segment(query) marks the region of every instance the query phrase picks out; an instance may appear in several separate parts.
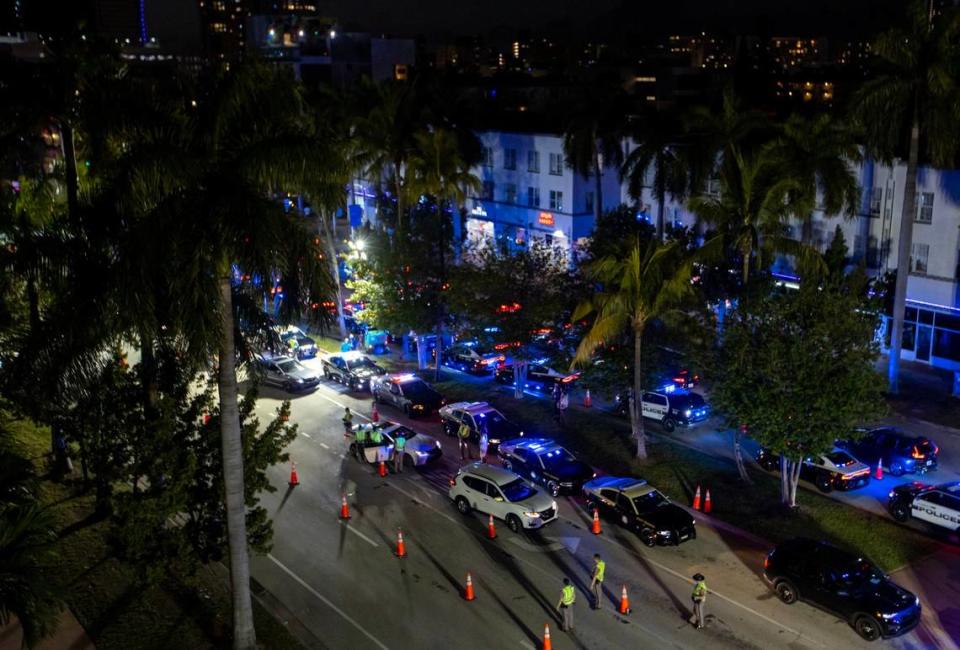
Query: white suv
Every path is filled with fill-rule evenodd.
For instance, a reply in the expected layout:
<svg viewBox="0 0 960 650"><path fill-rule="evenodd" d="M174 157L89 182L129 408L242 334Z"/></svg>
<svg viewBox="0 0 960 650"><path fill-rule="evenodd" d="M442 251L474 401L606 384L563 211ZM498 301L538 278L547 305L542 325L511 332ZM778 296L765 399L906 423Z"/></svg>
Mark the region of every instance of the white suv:
<svg viewBox="0 0 960 650"><path fill-rule="evenodd" d="M448 494L462 514L468 514L473 509L505 521L511 531L518 532L523 529L537 529L558 518L557 504L550 496L511 472L502 468L478 462L461 468L451 484Z"/></svg>

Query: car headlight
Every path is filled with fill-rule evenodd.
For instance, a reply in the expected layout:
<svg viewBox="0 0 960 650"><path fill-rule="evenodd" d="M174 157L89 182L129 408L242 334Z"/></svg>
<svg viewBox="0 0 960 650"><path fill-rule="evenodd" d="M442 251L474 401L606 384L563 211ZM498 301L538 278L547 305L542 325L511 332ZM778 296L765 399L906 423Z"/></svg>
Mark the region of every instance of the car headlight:
<svg viewBox="0 0 960 650"><path fill-rule="evenodd" d="M488 440L488 442L491 444L500 444L501 440L498 438L493 438Z"/></svg>
<svg viewBox="0 0 960 650"><path fill-rule="evenodd" d="M302 378L296 378L296 382L301 384L304 383L304 379Z"/></svg>
<svg viewBox="0 0 960 650"><path fill-rule="evenodd" d="M690 409L688 409L684 411L685 418L686 417L690 417L692 412Z"/></svg>
<svg viewBox="0 0 960 650"><path fill-rule="evenodd" d="M881 614L881 617L885 620L891 620L895 618L899 615L899 612L895 613L889 614Z"/></svg>
<svg viewBox="0 0 960 650"><path fill-rule="evenodd" d="M666 530L664 531L658 531L658 535L663 537L668 538L672 536L672 531Z"/></svg>
<svg viewBox="0 0 960 650"><path fill-rule="evenodd" d="M413 408L417 410L421 410L425 407L422 406L424 405L417 404L413 405Z"/></svg>
<svg viewBox="0 0 960 650"><path fill-rule="evenodd" d="M435 441L435 448L437 449L441 449L441 445L439 441Z"/></svg>
<svg viewBox="0 0 960 650"><path fill-rule="evenodd" d="M419 457L423 457L427 456L427 453L420 450L414 450L414 453Z"/></svg>
<svg viewBox="0 0 960 650"><path fill-rule="evenodd" d="M523 515L529 518L540 518L540 515L541 516L539 512L524 512Z"/></svg>
<svg viewBox="0 0 960 650"><path fill-rule="evenodd" d="M896 491L892 490L888 493L888 498L890 499L894 498L895 494L895 492Z"/></svg>

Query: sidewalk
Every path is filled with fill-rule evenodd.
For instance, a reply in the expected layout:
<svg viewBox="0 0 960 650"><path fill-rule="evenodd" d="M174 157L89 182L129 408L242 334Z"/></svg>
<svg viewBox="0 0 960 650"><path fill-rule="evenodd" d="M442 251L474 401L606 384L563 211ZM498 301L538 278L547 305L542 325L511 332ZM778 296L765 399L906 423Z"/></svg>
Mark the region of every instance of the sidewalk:
<svg viewBox="0 0 960 650"><path fill-rule="evenodd" d="M960 399L951 395L953 384L953 372L916 362L903 361L901 365L900 378L900 395L886 397L893 412L903 416L926 421L936 425L956 427L960 424ZM885 376L887 365L887 356L882 356L876 364L877 370Z"/></svg>
<svg viewBox="0 0 960 650"><path fill-rule="evenodd" d="M95 650L95 647L80 624L69 609L64 609L59 618L56 629L53 635L41 641L33 650ZM0 627L0 650L22 650L22 631L18 621L15 617L9 626Z"/></svg>

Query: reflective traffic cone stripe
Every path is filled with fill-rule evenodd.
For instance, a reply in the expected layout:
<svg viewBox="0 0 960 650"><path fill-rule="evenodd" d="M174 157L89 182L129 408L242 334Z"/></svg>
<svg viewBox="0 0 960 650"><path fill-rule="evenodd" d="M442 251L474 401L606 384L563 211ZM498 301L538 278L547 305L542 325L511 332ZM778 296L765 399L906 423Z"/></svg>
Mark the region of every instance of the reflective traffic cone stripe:
<svg viewBox="0 0 960 650"><path fill-rule="evenodd" d="M882 480L883 476L882 459L879 459L877 467L875 473L875 480Z"/></svg>
<svg viewBox="0 0 960 650"><path fill-rule="evenodd" d="M701 506L701 489L698 483L695 493L692 507L696 510L700 510Z"/></svg>
<svg viewBox="0 0 960 650"><path fill-rule="evenodd" d="M299 485L298 475L296 469L295 462L291 461L291 471L290 475L289 484L291 487Z"/></svg>
<svg viewBox="0 0 960 650"><path fill-rule="evenodd" d="M496 533L493 515L489 515L488 528L488 539L496 539Z"/></svg>
<svg viewBox="0 0 960 650"><path fill-rule="evenodd" d="M407 555L405 550L404 539L403 541L402 531L398 528L397 542L395 554L398 558L403 558Z"/></svg>
<svg viewBox="0 0 960 650"><path fill-rule="evenodd" d="M708 488L705 493L704 505L703 510L704 513L712 513L712 505L711 496Z"/></svg>
<svg viewBox="0 0 960 650"><path fill-rule="evenodd" d="M550 635L549 624L545 624L544 635L543 641L542 650L552 650L552 645Z"/></svg>
<svg viewBox="0 0 960 650"><path fill-rule="evenodd" d="M630 610L626 587L627 586L623 585L619 609L619 614L629 614L631 610Z"/></svg>
<svg viewBox="0 0 960 650"><path fill-rule="evenodd" d="M594 508L592 524L591 528L591 532L596 535L601 534L601 529L600 525L598 509Z"/></svg>
<svg viewBox="0 0 960 650"><path fill-rule="evenodd" d="M468 571L466 579L466 583L464 595L465 600L470 601L474 600L475 598L471 574Z"/></svg>
<svg viewBox="0 0 960 650"><path fill-rule="evenodd" d="M387 471L385 463L382 459L379 463L378 474L381 477L386 477L387 475Z"/></svg>
<svg viewBox="0 0 960 650"><path fill-rule="evenodd" d="M340 519L344 520L352 518L349 512L349 508L345 494L343 494L342 499L340 511Z"/></svg>
<svg viewBox="0 0 960 650"><path fill-rule="evenodd" d="M592 401L590 391L588 388L585 393L584 402L584 407L588 408L592 406Z"/></svg>

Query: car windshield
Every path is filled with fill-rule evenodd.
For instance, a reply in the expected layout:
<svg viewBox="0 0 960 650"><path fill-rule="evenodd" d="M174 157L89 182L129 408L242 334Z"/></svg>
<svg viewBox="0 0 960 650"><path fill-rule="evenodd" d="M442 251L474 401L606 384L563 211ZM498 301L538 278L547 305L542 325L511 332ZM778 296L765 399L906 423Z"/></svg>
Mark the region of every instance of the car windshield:
<svg viewBox="0 0 960 650"><path fill-rule="evenodd" d="M291 373L299 370L301 366L296 361L292 360L277 361L277 365L280 370L285 373Z"/></svg>
<svg viewBox="0 0 960 650"><path fill-rule="evenodd" d="M528 486L522 479L517 479L509 483L498 487L509 502L517 502L525 500L534 495L535 491Z"/></svg>
<svg viewBox="0 0 960 650"><path fill-rule="evenodd" d="M843 468L857 464L858 461L849 454L843 451L835 451L824 455L833 465Z"/></svg>
<svg viewBox="0 0 960 650"><path fill-rule="evenodd" d="M705 401L701 395L695 393L691 393L687 395L681 396L680 401L681 408L698 408L705 405Z"/></svg>
<svg viewBox="0 0 960 650"><path fill-rule="evenodd" d="M859 560L853 564L846 567L839 572L838 580L842 583L854 589L863 588L880 584L884 580L884 575L874 565L867 561L863 560Z"/></svg>
<svg viewBox="0 0 960 650"><path fill-rule="evenodd" d="M427 384L421 380L405 381L402 386L403 393L408 397L421 398L429 398L431 395L431 390Z"/></svg>
<svg viewBox="0 0 960 650"><path fill-rule="evenodd" d="M666 497L656 490L653 490L645 494L632 499L638 512L641 513L652 511L658 507L667 503Z"/></svg>
<svg viewBox="0 0 960 650"><path fill-rule="evenodd" d="M568 451L563 448L559 447L554 449L540 453L539 457L545 469L557 468L576 461L575 457Z"/></svg>
<svg viewBox="0 0 960 650"><path fill-rule="evenodd" d="M372 368L376 365L370 360L364 357L362 358L354 359L346 362L349 369L354 370L367 367Z"/></svg>

